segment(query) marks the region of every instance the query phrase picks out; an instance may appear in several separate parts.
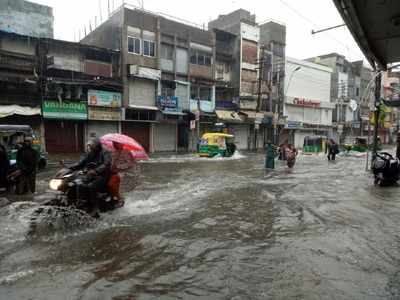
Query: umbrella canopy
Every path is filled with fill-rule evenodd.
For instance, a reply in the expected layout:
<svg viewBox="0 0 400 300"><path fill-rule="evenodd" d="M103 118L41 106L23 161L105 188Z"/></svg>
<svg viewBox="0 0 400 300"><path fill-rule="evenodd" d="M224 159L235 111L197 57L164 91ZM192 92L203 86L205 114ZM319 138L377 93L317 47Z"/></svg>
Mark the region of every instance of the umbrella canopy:
<svg viewBox="0 0 400 300"><path fill-rule="evenodd" d="M138 160L148 160L149 158L143 146L137 142L137 141L130 137L125 135L116 133L111 133L113 134L107 134L101 137L100 140L103 146L112 151L114 151L113 142L115 142L119 143L123 145L123 149L126 150L130 151L132 157Z"/></svg>

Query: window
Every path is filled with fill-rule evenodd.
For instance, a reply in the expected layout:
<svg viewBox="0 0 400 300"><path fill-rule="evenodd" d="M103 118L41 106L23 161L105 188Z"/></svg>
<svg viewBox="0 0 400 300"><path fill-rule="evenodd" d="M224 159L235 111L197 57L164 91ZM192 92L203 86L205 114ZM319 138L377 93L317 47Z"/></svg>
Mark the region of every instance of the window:
<svg viewBox="0 0 400 300"><path fill-rule="evenodd" d="M155 45L154 41L144 40L143 43L143 55L145 56L149 56L154 57L155 55Z"/></svg>
<svg viewBox="0 0 400 300"><path fill-rule="evenodd" d="M128 37L128 52L130 53L139 54L140 56L141 52L141 40L138 38L132 37Z"/></svg>
<svg viewBox="0 0 400 300"><path fill-rule="evenodd" d="M190 93L190 97L191 99L195 99L206 100L211 101L211 88L206 86L203 86L191 85Z"/></svg>
<svg viewBox="0 0 400 300"><path fill-rule="evenodd" d="M199 96L201 100L206 100L211 101L211 88L207 87L200 87L199 90Z"/></svg>
<svg viewBox="0 0 400 300"><path fill-rule="evenodd" d="M198 99L198 86L192 85L191 84L190 91L190 98L193 99Z"/></svg>
<svg viewBox="0 0 400 300"><path fill-rule="evenodd" d="M191 51L190 63L193 64L210 66L211 64L211 54L200 51L193 49Z"/></svg>
<svg viewBox="0 0 400 300"><path fill-rule="evenodd" d="M191 50L190 63L193 64L197 64L197 54L196 50Z"/></svg>
<svg viewBox="0 0 400 300"><path fill-rule="evenodd" d="M161 44L161 58L169 60L173 60L173 46L166 44Z"/></svg>

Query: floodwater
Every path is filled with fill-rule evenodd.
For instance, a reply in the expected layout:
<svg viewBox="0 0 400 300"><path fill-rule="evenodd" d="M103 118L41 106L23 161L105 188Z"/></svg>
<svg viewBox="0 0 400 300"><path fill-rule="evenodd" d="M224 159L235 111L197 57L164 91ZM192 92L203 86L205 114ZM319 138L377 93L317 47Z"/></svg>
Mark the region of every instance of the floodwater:
<svg viewBox="0 0 400 300"><path fill-rule="evenodd" d="M126 194L126 207L104 215L97 222L73 213L68 217L55 216L55 221L44 218L33 234L29 229L29 220L35 205L31 202L15 203L0 209L0 299L235 299L400 299L400 187L380 188L373 186L371 177L365 170L365 159L361 157L339 157L335 163L327 163L325 156L300 156L293 170L289 170L279 161L274 171L265 171L263 155L246 153L229 159L200 159L189 155L157 158L142 164L142 175L138 188ZM35 195L36 200L50 196L46 194Z"/></svg>

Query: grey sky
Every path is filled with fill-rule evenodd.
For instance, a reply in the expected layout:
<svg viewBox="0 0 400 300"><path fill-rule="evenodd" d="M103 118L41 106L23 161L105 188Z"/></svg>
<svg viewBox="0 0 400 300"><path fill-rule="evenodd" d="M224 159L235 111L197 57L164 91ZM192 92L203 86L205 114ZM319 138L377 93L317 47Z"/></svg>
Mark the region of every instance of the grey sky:
<svg viewBox="0 0 400 300"><path fill-rule="evenodd" d="M331 0L218 0L203 0L199 1L189 0L184 1L180 0L144 0L144 8L156 12L160 12L199 24L207 24L211 19L215 19L220 14L225 14L238 8L244 8L256 14L258 23L271 19L284 23L287 27L287 55L293 57L302 59L318 55L336 52L344 55L350 60L356 60L363 59L363 56L348 30L344 27L312 36L310 31L343 23L341 18ZM95 15L99 23L101 6L103 22L107 15L108 3L117 7L122 4L122 0L30 0L53 7L54 11L54 29L56 38L70 40L78 39L79 28L83 33L84 24L88 29L89 19L94 25ZM140 1L128 0L124 2L140 6Z"/></svg>

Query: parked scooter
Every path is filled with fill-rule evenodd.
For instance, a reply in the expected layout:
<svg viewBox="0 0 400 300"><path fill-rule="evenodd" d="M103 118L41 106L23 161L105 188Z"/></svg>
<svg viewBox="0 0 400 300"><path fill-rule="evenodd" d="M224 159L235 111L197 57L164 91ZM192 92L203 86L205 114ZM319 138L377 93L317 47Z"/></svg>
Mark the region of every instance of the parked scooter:
<svg viewBox="0 0 400 300"><path fill-rule="evenodd" d="M376 153L376 156L372 164L372 169L374 176L375 180L374 181L376 185L383 186L390 186L396 184L400 177L400 163L399 159L394 157L390 154L386 152Z"/></svg>

